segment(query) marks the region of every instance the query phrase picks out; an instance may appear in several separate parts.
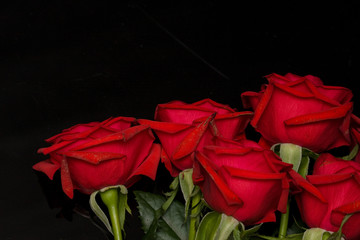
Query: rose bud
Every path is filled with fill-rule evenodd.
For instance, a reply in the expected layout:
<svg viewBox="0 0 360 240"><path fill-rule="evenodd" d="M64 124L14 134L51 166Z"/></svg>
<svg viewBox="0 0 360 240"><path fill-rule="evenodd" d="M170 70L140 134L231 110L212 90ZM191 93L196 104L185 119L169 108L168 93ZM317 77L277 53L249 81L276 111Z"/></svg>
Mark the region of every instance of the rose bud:
<svg viewBox="0 0 360 240"><path fill-rule="evenodd" d="M330 231L336 232L339 228L345 215L353 214L346 222L342 228L342 232L348 240L355 240L360 239L360 230L359 226L360 220L360 164L353 161L347 161L337 158L327 153L323 153L316 161L314 165L313 175L307 175L308 181L318 188L328 202L322 202L312 194L305 190L295 196L298 204L302 218L307 225L312 228L318 227Z"/></svg>
<svg viewBox="0 0 360 240"><path fill-rule="evenodd" d="M255 112L251 124L260 133L265 141L270 146L277 143L292 143L309 149L315 152L320 152L342 146L348 146L350 142L349 126L353 103L350 101L352 97L352 92L347 88L331 86L325 86L319 78L309 75L302 77L292 74L286 74L284 77L276 74L271 74L266 77L268 81L268 85L264 85L262 91L258 92L246 92L242 94L242 100L245 108L252 107Z"/></svg>
<svg viewBox="0 0 360 240"><path fill-rule="evenodd" d="M149 127L141 125L130 127L135 120L134 118L122 117L112 118L108 119L102 122L94 122L86 124L78 124L47 140L52 146L39 149L39 152L49 156L49 159L38 163L33 166L33 169L43 172L52 180L55 172L60 169L61 174L61 181L63 190L69 198L73 198L73 189L78 189L81 193L90 194L95 191L109 186L122 185L129 187L139 179L140 175L144 175L154 179L156 174L158 163L160 159L160 146L153 143L155 139Z"/></svg>
<svg viewBox="0 0 360 240"><path fill-rule="evenodd" d="M240 139L244 138L244 131L254 113L249 111L243 112L238 112L226 105L220 104L209 99L205 99L194 103L189 104L179 101L173 101L169 103L158 105L155 112L155 121L145 120L139 120L140 124L148 125L154 130L162 145L162 151L161 158L169 172L173 177L177 176L180 172L186 169L192 168L193 162L190 155L196 150L200 149L204 146L212 143L213 135L231 139Z"/></svg>

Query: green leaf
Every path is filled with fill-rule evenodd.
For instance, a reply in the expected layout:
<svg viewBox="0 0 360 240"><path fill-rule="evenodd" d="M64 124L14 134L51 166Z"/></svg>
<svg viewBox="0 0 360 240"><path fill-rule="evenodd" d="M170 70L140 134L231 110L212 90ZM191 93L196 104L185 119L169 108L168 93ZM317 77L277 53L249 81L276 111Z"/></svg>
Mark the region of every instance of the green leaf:
<svg viewBox="0 0 360 240"><path fill-rule="evenodd" d="M214 211L206 214L200 223L199 227L197 231L195 240L214 240L216 236L217 230L221 222L221 213L219 213Z"/></svg>
<svg viewBox="0 0 360 240"><path fill-rule="evenodd" d="M181 240L186 240L188 233L188 222L185 222L184 205L177 201L173 201L165 213L159 211L162 207L166 200L163 196L151 193L139 191L134 191L135 197L137 202L143 229L145 233L147 233L154 220L158 220L156 223L156 231L152 237L152 239ZM158 214L162 215L158 219Z"/></svg>
<svg viewBox="0 0 360 240"><path fill-rule="evenodd" d="M158 207L154 213L154 218L153 218L150 226L147 231L145 237L144 235L144 240L149 239L154 239L156 236L156 232L160 223L159 222L160 219L171 205L173 202L177 194L179 187L179 178L175 177L173 181L170 185L170 189L173 190L164 195L168 197L167 198L165 202L159 208Z"/></svg>

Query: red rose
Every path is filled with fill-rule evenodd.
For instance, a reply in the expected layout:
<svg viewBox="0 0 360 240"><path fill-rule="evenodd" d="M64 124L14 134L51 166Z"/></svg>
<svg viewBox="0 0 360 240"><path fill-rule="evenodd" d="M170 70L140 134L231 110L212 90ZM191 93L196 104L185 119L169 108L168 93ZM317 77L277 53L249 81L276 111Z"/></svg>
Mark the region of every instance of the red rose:
<svg viewBox="0 0 360 240"><path fill-rule="evenodd" d="M138 180L139 175L144 175L154 179L156 174L158 163L160 159L160 146L153 143L154 137L149 127L140 125L132 127L131 126L135 119L124 117L111 118L101 122L94 122L86 124L80 124L65 130L61 133L47 140L52 146L45 148L39 149L39 153L49 154L49 159L38 163L33 166L34 169L45 173L51 180L56 170L61 169L61 179L63 191L71 198L73 198L73 189L77 189L83 193L90 194L95 191L108 186L119 185L124 185L129 187Z"/></svg>
<svg viewBox="0 0 360 240"><path fill-rule="evenodd" d="M351 120L351 131L352 141L351 148L352 148L356 145L360 145L360 118L356 116L353 113ZM355 157L355 161L360 163L360 152L359 150L357 154Z"/></svg>
<svg viewBox="0 0 360 240"><path fill-rule="evenodd" d="M276 222L274 211L279 210L285 213L289 189L289 183L287 177L287 172L291 171L292 165L282 162L278 156L271 151L264 149L254 142L248 140L244 140L237 142L226 140L217 141L217 146L205 146L202 152L196 152L194 159L193 178L194 184L199 185L205 200L214 210L232 216L246 225L251 225L266 222Z"/></svg>
<svg viewBox="0 0 360 240"><path fill-rule="evenodd" d="M327 201L327 203L320 201L306 190L295 196L303 219L309 227L317 227L336 232L339 228L344 216L348 214L353 214L345 224L342 230L348 240L354 240L360 239L360 230L359 226L360 220L360 164L353 161L347 161L338 159L328 153L320 155L315 164L313 174L307 176L308 181L318 188Z"/></svg>
<svg viewBox="0 0 360 240"><path fill-rule="evenodd" d="M342 87L328 86L324 86L319 78L310 75L302 77L291 74L283 76L272 74L265 77L270 81L268 85L264 86L262 91L258 93L250 92L246 92L242 94L242 98L244 107L251 107L255 110L254 117L251 124L262 136L270 145L278 143L293 143L310 149L315 152L321 152L333 148L350 144L349 126L352 108L353 104L350 101L352 94L350 90Z"/></svg>
<svg viewBox="0 0 360 240"><path fill-rule="evenodd" d="M193 163L191 155L195 150L200 149L204 146L212 143L212 139L214 135L220 136L231 139L239 139L244 138L244 131L251 118L253 113L248 111L244 112L238 112L226 105L220 104L209 99L206 99L190 104L179 101L175 101L168 103L158 105L155 114L155 121L145 120L139 120L140 124L150 125L157 135L162 145L162 160L172 176L177 176L182 171L192 167Z"/></svg>

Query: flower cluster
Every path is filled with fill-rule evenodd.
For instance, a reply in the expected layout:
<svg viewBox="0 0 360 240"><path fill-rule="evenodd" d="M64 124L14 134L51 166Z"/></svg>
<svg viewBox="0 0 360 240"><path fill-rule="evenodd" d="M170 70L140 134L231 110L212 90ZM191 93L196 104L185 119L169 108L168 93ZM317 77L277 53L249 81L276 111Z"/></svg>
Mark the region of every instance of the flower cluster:
<svg viewBox="0 0 360 240"><path fill-rule="evenodd" d="M352 92L345 87L326 86L319 78L309 75L303 77L292 74L281 75L271 74L265 77L268 82L262 86L259 92L245 92L241 94L242 106L250 111L240 111L208 99L189 104L179 101L174 101L157 106L154 119L137 119L126 117L111 118L104 121L76 125L47 140L52 146L38 150L50 159L35 164L33 168L46 174L51 180L55 172L60 169L62 187L67 196L73 198L73 189L92 196L99 192L106 206L108 199L105 193L117 186L121 186L116 194L126 195L128 189L143 175L155 180L159 161L163 163L174 181L170 186L172 192L163 200L154 195L145 195L154 202L160 201L151 214L144 210L145 193L136 192L145 235L149 239L163 239L166 234L182 233L188 239L284 239L326 239L330 236L352 240L360 239L360 155L357 151L360 140L360 119L353 114ZM184 197L182 224L177 230L162 227L166 214L179 203L174 200L180 188ZM123 210L119 209L120 229L108 223L93 197L90 203L95 212L113 234L115 239L122 239L124 209L131 211L125 202ZM299 215L296 224L304 223L295 231L288 231L289 214L297 211ZM264 235L261 230L263 223L278 222L278 229ZM252 127L259 133L260 139L251 139L245 135L245 130ZM334 156L333 149L347 149L348 156Z"/></svg>

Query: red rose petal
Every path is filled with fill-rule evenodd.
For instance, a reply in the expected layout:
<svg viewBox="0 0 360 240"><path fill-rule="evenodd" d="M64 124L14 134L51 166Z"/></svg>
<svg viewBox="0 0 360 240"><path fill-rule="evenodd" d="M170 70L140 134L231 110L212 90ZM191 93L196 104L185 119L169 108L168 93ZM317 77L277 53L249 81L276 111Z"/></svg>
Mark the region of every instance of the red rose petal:
<svg viewBox="0 0 360 240"><path fill-rule="evenodd" d="M294 170L290 170L289 172L290 176L294 179L295 183L308 192L317 198L321 201L325 203L327 203L327 201L325 198L317 188L307 181L299 174L295 171Z"/></svg>
<svg viewBox="0 0 360 240"><path fill-rule="evenodd" d="M147 158L142 162L140 166L139 165L127 180L126 183L127 186L133 182L132 180L135 176L142 175L146 176L152 179L153 180L155 180L158 166L160 159L161 150L161 146L158 144L153 144L149 154Z"/></svg>
<svg viewBox="0 0 360 240"><path fill-rule="evenodd" d="M192 128L192 126L187 124L172 123L164 122L154 121L143 119L139 119L138 122L142 125L146 125L153 129L154 130L160 131L168 133L175 133L186 130L187 129Z"/></svg>
<svg viewBox="0 0 360 240"><path fill-rule="evenodd" d="M347 104L332 108L331 109L320 112L303 115L286 120L285 123L287 125L298 125L316 122L329 120L331 119L335 119L342 118L352 110L353 103L349 102Z"/></svg>
<svg viewBox="0 0 360 240"><path fill-rule="evenodd" d="M73 197L73 184L71 178L70 173L67 162L66 158L64 157L61 162L61 178L62 188L64 192L68 197L72 199Z"/></svg>
<svg viewBox="0 0 360 240"><path fill-rule="evenodd" d="M51 146L46 148L42 148L37 151L40 152L44 154L45 155L46 155L50 153L58 150L67 146L72 143L74 142L72 141L64 141L60 142Z"/></svg>
<svg viewBox="0 0 360 240"><path fill-rule="evenodd" d="M205 132L208 126L210 121L214 118L214 114L207 119L207 120L200 124L184 138L180 144L178 145L173 154L173 158L174 160L183 158L184 157L190 154L195 151L196 148L199 143L201 138Z"/></svg>
<svg viewBox="0 0 360 240"><path fill-rule="evenodd" d="M104 126L108 126L109 127L114 131L120 131L126 129L130 127L132 123L134 123L136 119L131 117L117 117L113 119L112 119L104 124Z"/></svg>
<svg viewBox="0 0 360 240"><path fill-rule="evenodd" d="M144 125L138 125L140 126L135 126L124 130L120 132L106 136L101 138L95 139L91 141L78 146L70 150L76 151L81 150L82 150L95 146L103 144L108 142L121 141L127 141L136 135L140 132L144 131L149 129L149 127Z"/></svg>
<svg viewBox="0 0 360 240"><path fill-rule="evenodd" d="M340 206L332 211L337 212L344 214L345 215L349 214L360 213L360 200L358 200L353 202Z"/></svg>
<svg viewBox="0 0 360 240"><path fill-rule="evenodd" d="M233 192L229 189L227 185L218 175L214 169L210 166L209 161L202 153L198 152L196 152L195 157L196 155L196 159L204 169L211 179L211 180L215 186L219 189L219 192L221 192L224 199L229 206L242 206L243 204L242 200Z"/></svg>
<svg viewBox="0 0 360 240"><path fill-rule="evenodd" d="M248 91L241 94L241 98L243 106L245 109L249 108L256 109L259 102L263 94L262 92L256 93L258 92L254 92Z"/></svg>
<svg viewBox="0 0 360 240"><path fill-rule="evenodd" d="M264 173L246 170L231 167L227 166L222 166L229 172L230 176L231 176L235 178L239 176L241 176L241 178L245 178L257 180L283 180L281 179L285 178L285 173Z"/></svg>
<svg viewBox="0 0 360 240"><path fill-rule="evenodd" d="M267 87L267 88L259 102L256 108L253 119L252 118L251 124L256 128L259 121L269 102L274 88L274 87L272 84Z"/></svg>
<svg viewBox="0 0 360 240"><path fill-rule="evenodd" d="M353 174L349 173L344 173L346 174L340 174L322 175L308 175L307 177L309 181L313 184L317 185L322 184L331 184L343 181L349 179L353 177Z"/></svg>
<svg viewBox="0 0 360 240"><path fill-rule="evenodd" d="M163 148L161 150L161 160L164 164L166 168L169 172L172 177L176 177L182 171L179 169L175 167L172 163L166 152L165 152Z"/></svg>
<svg viewBox="0 0 360 240"><path fill-rule="evenodd" d="M92 164L98 164L103 161L114 159L126 159L126 155L120 153L104 152L94 152L76 151L66 151L68 152L64 152L64 154L65 156L81 160L85 161Z"/></svg>
<svg viewBox="0 0 360 240"><path fill-rule="evenodd" d="M191 105L204 107L205 108L210 109L218 113L219 114L224 114L234 112L236 111L229 106L224 104L218 103L208 98L199 101L192 104Z"/></svg>
<svg viewBox="0 0 360 240"><path fill-rule="evenodd" d="M214 111L210 109L198 106L196 106L188 104L184 105L173 104L169 103L171 104L159 104L157 107L155 114L155 120L163 122L169 122L186 124L190 124L196 119L209 116L214 113Z"/></svg>
<svg viewBox="0 0 360 240"><path fill-rule="evenodd" d="M35 170L40 171L46 174L49 178L49 179L53 180L53 177L55 173L60 167L60 165L55 162L51 162L50 160L44 160L46 161L42 161L32 166L34 167L31 167Z"/></svg>

